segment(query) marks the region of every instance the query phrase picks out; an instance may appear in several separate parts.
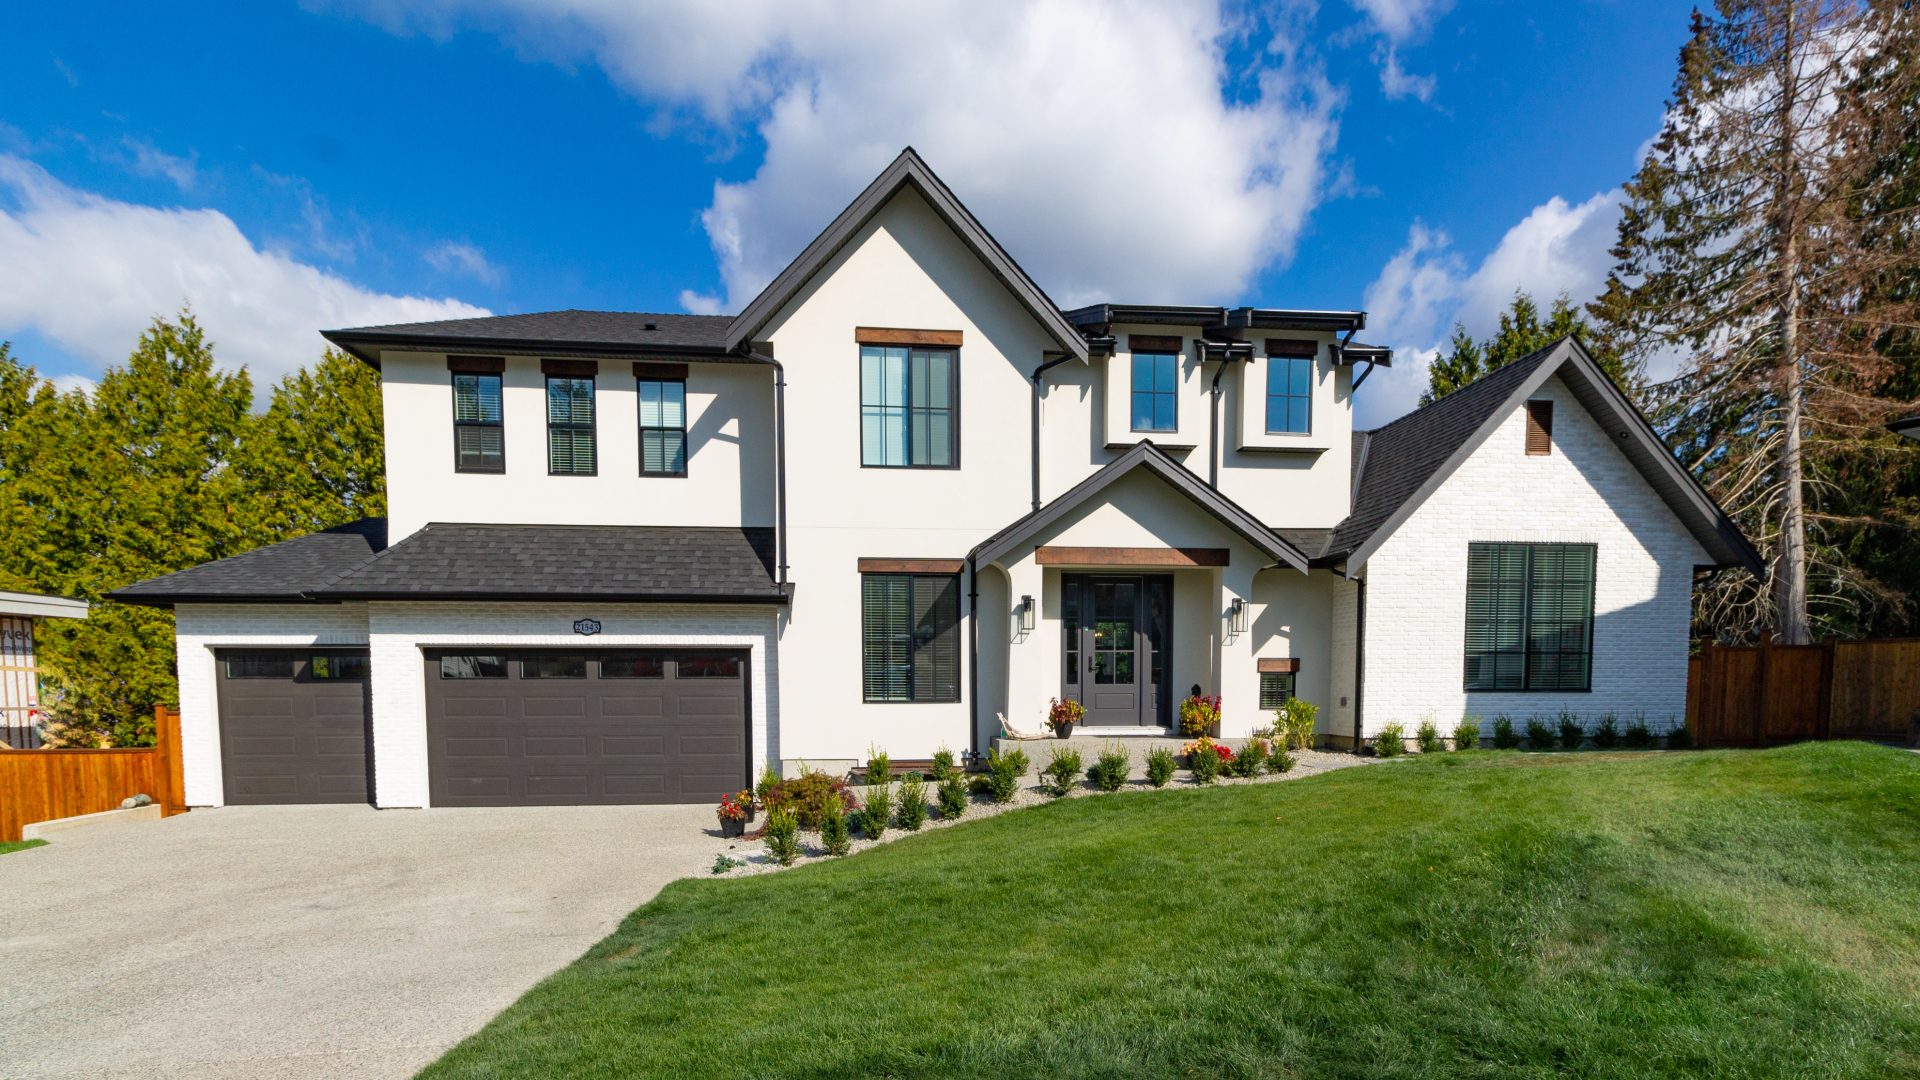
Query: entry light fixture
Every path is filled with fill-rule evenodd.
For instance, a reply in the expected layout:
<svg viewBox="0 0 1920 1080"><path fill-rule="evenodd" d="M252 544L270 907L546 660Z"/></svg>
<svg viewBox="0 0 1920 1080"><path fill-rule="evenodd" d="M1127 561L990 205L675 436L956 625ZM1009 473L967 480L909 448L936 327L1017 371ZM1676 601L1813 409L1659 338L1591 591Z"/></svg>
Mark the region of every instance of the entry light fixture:
<svg viewBox="0 0 1920 1080"><path fill-rule="evenodd" d="M1018 623L1020 630L1024 633L1033 631L1035 624L1035 604L1033 595L1023 595L1018 611Z"/></svg>
<svg viewBox="0 0 1920 1080"><path fill-rule="evenodd" d="M1229 611L1229 626L1230 632L1237 635L1245 632L1245 601L1241 598L1235 597L1232 602Z"/></svg>

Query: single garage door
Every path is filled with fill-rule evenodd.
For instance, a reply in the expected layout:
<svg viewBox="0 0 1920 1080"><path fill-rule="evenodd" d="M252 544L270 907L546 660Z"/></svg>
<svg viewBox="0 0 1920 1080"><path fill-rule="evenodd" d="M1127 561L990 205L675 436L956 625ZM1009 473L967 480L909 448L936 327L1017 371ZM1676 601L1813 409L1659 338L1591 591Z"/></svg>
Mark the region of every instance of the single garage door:
<svg viewBox="0 0 1920 1080"><path fill-rule="evenodd" d="M283 804L367 802L369 788L367 745L367 652L363 650L235 650L216 653L225 800L231 804Z"/></svg>
<svg viewBox="0 0 1920 1080"><path fill-rule="evenodd" d="M462 650L426 652L430 794L434 806L711 803L748 784L747 655L739 651L651 650L519 652Z"/></svg>

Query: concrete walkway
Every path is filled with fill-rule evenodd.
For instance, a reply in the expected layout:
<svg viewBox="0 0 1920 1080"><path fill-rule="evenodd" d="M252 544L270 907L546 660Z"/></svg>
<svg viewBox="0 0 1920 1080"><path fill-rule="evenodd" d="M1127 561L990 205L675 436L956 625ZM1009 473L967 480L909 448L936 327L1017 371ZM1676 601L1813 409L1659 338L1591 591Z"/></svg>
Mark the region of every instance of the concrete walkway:
<svg viewBox="0 0 1920 1080"><path fill-rule="evenodd" d="M162 821L109 825L65 834L49 846L0 856L0 1071L7 1076L290 1077L411 1075L604 935L672 879L708 871L717 835L710 807L590 807L389 811L340 806L203 809Z"/></svg>

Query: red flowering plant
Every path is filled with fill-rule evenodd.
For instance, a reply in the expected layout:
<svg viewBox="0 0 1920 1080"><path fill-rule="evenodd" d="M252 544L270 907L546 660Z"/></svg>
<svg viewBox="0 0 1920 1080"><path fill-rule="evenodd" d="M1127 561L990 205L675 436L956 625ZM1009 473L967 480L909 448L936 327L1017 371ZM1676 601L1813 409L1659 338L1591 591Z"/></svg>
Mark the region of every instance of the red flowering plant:
<svg viewBox="0 0 1920 1080"><path fill-rule="evenodd" d="M1224 767L1233 757L1232 748L1203 736L1185 744L1182 751L1187 755L1188 767L1196 782L1203 784L1212 784Z"/></svg>
<svg viewBox="0 0 1920 1080"><path fill-rule="evenodd" d="M1194 695L1182 701L1179 713L1181 733L1188 736L1205 736L1217 730L1222 714L1221 698L1217 695Z"/></svg>
<svg viewBox="0 0 1920 1080"><path fill-rule="evenodd" d="M753 810L753 794L750 790L724 796L717 807L717 817L722 821L747 821Z"/></svg>
<svg viewBox="0 0 1920 1080"><path fill-rule="evenodd" d="M1085 715L1085 706L1077 700L1056 698L1051 700L1046 722L1049 729L1057 733L1064 728L1080 723Z"/></svg>

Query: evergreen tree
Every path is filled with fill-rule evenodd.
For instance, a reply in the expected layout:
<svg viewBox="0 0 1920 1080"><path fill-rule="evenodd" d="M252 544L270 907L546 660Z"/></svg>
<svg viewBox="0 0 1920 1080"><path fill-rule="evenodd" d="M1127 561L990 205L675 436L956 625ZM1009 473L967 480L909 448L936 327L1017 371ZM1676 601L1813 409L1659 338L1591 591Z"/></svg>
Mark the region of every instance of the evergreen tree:
<svg viewBox="0 0 1920 1080"><path fill-rule="evenodd" d="M257 543L270 543L386 512L380 378L377 372L343 352L329 349L315 366L292 373L272 390L271 403L242 442L235 466L239 479L249 496L247 524Z"/></svg>
<svg viewBox="0 0 1920 1080"><path fill-rule="evenodd" d="M1501 314L1495 336L1477 344L1462 324L1455 324L1447 349L1429 365L1429 387L1420 400L1424 407L1483 376L1568 336L1583 342L1603 370L1625 389L1633 389L1639 381L1639 369L1598 339L1583 314L1564 293L1555 298L1544 321L1531 294L1517 288L1508 310Z"/></svg>

